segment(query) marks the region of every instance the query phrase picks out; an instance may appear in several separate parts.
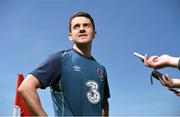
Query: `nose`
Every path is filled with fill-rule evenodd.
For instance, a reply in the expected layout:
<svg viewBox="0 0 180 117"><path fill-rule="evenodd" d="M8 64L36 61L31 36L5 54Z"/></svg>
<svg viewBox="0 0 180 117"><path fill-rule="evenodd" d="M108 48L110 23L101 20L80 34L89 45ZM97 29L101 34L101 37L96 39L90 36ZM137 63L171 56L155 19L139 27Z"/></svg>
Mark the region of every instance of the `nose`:
<svg viewBox="0 0 180 117"><path fill-rule="evenodd" d="M80 25L80 30L84 30L84 26L82 25Z"/></svg>
<svg viewBox="0 0 180 117"><path fill-rule="evenodd" d="M82 33L86 32L85 31L85 29L81 24L79 32Z"/></svg>

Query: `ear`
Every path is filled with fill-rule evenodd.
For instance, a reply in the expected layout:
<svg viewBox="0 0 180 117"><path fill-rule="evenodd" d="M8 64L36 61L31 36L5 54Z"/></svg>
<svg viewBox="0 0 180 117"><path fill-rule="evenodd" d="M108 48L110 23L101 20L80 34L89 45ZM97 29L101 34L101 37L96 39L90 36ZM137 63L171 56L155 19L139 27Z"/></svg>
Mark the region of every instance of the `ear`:
<svg viewBox="0 0 180 117"><path fill-rule="evenodd" d="M71 34L72 35L70 32L68 36L70 41L73 41Z"/></svg>
<svg viewBox="0 0 180 117"><path fill-rule="evenodd" d="M97 32L94 30L94 33L93 40L96 36Z"/></svg>
<svg viewBox="0 0 180 117"><path fill-rule="evenodd" d="M95 36L97 33L95 29L94 32Z"/></svg>

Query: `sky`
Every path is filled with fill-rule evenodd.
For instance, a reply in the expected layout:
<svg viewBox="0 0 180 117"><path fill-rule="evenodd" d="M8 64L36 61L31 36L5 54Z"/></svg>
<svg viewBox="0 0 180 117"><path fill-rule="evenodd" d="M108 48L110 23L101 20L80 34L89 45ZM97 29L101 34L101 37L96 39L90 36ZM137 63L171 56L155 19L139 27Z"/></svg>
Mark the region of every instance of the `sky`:
<svg viewBox="0 0 180 117"><path fill-rule="evenodd" d="M141 61L132 54L135 51L141 54L155 55L168 54L174 56L180 56L180 1L178 0L97 0L95 1L79 0L0 0L0 116L11 116L13 112L17 74L22 72L25 77L51 54L61 50L72 48L72 43L68 38L68 24L69 18L74 12L82 11L90 13L95 20L97 35L93 42L92 53L96 60L106 67L108 78L111 96L109 100L110 108L110 116L176 116L180 115L180 98L162 86L159 81L155 80L153 85L150 84L150 76L152 69L145 67ZM54 115L50 94L50 89L46 88L45 90L38 89L38 93L40 97L44 110L50 115ZM180 71L173 68L165 68L158 70L164 74L168 74L173 78L180 78Z"/></svg>

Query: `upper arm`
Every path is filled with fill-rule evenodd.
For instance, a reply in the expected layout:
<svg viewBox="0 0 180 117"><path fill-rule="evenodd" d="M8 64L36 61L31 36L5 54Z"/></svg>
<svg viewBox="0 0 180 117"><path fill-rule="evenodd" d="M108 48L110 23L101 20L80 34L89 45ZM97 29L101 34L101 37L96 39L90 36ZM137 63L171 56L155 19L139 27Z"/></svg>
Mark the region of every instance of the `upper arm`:
<svg viewBox="0 0 180 117"><path fill-rule="evenodd" d="M30 88L35 89L39 88L41 84L39 80L34 76L30 74L24 79L25 80L21 83L20 88L25 88L26 87Z"/></svg>
<svg viewBox="0 0 180 117"><path fill-rule="evenodd" d="M102 112L102 116L108 116L109 114L109 104L108 100L105 100L103 104Z"/></svg>
<svg viewBox="0 0 180 117"><path fill-rule="evenodd" d="M105 75L104 73L105 77L104 81L105 79L104 84L104 97L103 101L104 99L103 103L102 112L102 116L108 116L109 114L109 105L108 98L110 97L110 93L108 81L107 76L106 70L104 67L105 71Z"/></svg>
<svg viewBox="0 0 180 117"><path fill-rule="evenodd" d="M104 100L106 101L109 97L110 99L110 93L108 80L106 70L104 67L105 71L104 77L105 75L104 82L104 95L103 93L104 96Z"/></svg>
<svg viewBox="0 0 180 117"><path fill-rule="evenodd" d="M60 60L59 53L55 53L55 54L50 55L47 59L40 64L37 68L30 73L32 75L33 75L38 81L39 79L40 85L41 83L40 88L44 88L43 89L49 86L51 86L56 83L59 79L60 75Z"/></svg>

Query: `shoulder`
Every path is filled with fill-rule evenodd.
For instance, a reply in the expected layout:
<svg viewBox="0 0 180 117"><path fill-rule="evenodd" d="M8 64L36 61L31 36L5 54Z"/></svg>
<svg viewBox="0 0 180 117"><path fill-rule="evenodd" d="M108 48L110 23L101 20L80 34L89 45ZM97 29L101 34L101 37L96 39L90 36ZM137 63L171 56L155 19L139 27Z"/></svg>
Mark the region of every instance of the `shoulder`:
<svg viewBox="0 0 180 117"><path fill-rule="evenodd" d="M92 58L98 65L99 66L103 69L105 70L105 66L98 61L93 57Z"/></svg>
<svg viewBox="0 0 180 117"><path fill-rule="evenodd" d="M61 59L61 58L63 55L64 54L70 51L72 49L67 49L69 50L62 50L49 55L48 58L48 59L52 61Z"/></svg>
<svg viewBox="0 0 180 117"><path fill-rule="evenodd" d="M106 76L107 78L107 74L106 67L105 66L98 62L99 66L102 71L105 77Z"/></svg>
<svg viewBox="0 0 180 117"><path fill-rule="evenodd" d="M63 51L59 51L52 54L49 54L47 58L40 64L38 68L43 69L41 68L46 69L47 69L51 71L51 68L54 67L58 67L60 64L60 60L61 62L62 54L67 50L61 50Z"/></svg>

